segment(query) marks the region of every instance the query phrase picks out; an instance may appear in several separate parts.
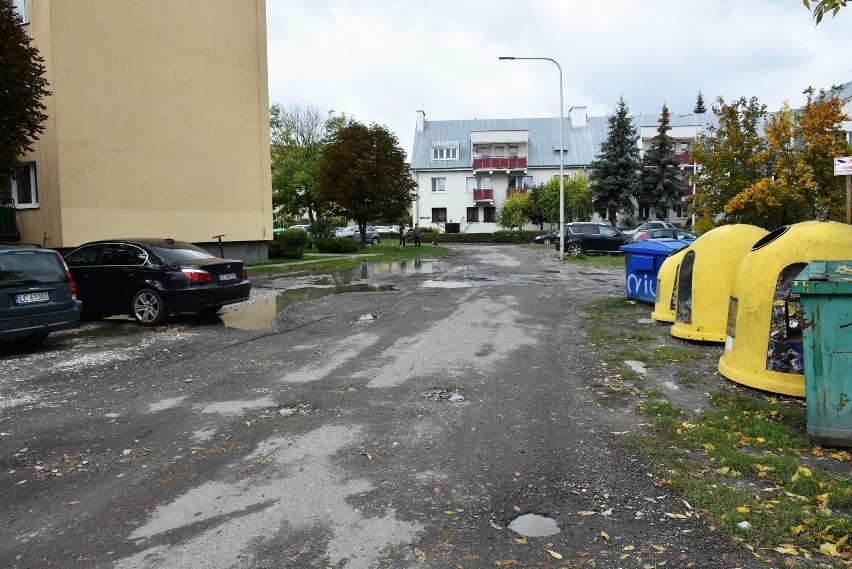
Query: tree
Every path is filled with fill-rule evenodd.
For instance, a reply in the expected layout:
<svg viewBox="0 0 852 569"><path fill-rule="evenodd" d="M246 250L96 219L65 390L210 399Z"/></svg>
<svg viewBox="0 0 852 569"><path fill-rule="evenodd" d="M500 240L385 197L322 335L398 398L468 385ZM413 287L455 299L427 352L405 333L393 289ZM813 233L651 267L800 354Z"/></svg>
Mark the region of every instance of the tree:
<svg viewBox="0 0 852 569"><path fill-rule="evenodd" d="M658 218L664 218L668 210L681 205L684 184L679 174L681 164L674 156L674 139L667 134L671 129L670 124L670 113L665 103L662 108L657 133L651 141L651 148L645 155L645 163L640 175L641 190L637 198L639 205L645 207L653 207Z"/></svg>
<svg viewBox="0 0 852 569"><path fill-rule="evenodd" d="M502 227L509 229L516 227L521 228L530 220L533 203L529 195L525 193L515 192L507 197L502 206L496 215L496 222Z"/></svg>
<svg viewBox="0 0 852 569"><path fill-rule="evenodd" d="M725 207L732 198L765 176L768 168L763 158L766 144L760 133L760 127L766 114L765 105L759 104L755 97L747 100L744 96L727 105L722 97L717 97L717 104L712 107L718 121L717 125L708 127L708 134L699 138L693 146L692 152L693 160L702 167L695 182L700 185L689 201L689 207L700 221L702 230L711 228L718 217L723 224L737 221L726 215Z"/></svg>
<svg viewBox="0 0 852 569"><path fill-rule="evenodd" d="M851 150L840 127L841 122L850 119L842 113L842 103L836 95L821 91L816 95L813 89L807 89L807 105L796 113L785 104L779 112L772 115L765 126L766 148L756 159L769 165L770 170L765 176L732 198L725 207L726 214L733 219L765 227L769 229L818 217L842 221L845 217L845 180L833 175L833 158L840 156L848 156Z"/></svg>
<svg viewBox="0 0 852 569"><path fill-rule="evenodd" d="M294 216L307 212L309 220L312 224L318 215L314 195L316 191L315 177L317 164L323 147L346 120L344 115L335 116L333 111L325 111L315 106L290 105L287 109L276 103L270 109L270 128L272 175L273 206L282 206L285 212Z"/></svg>
<svg viewBox="0 0 852 569"><path fill-rule="evenodd" d="M534 185L530 193L530 198L532 203L531 210L530 221L538 225L542 230L544 223L548 223L552 226L559 222L559 188L558 177L553 177L546 182Z"/></svg>
<svg viewBox="0 0 852 569"><path fill-rule="evenodd" d="M707 112L702 92L699 90L694 108L692 113L698 114Z"/></svg>
<svg viewBox="0 0 852 569"><path fill-rule="evenodd" d="M611 224L615 225L616 214L632 215L635 211L633 199L638 190L639 184L638 172L640 168L639 151L637 144L638 135L635 127L631 121L626 103L620 98L615 114L608 117L609 129L607 138L601 147L601 153L590 166L593 170L590 179L595 193L594 204L597 211L607 213Z"/></svg>
<svg viewBox="0 0 852 569"><path fill-rule="evenodd" d="M0 181L18 176L21 172L20 155L33 150L33 144L44 129L43 124L47 117L44 113L45 107L42 100L51 94L47 89L48 83L44 76L45 70L44 61L21 26L17 15L8 1L0 1Z"/></svg>
<svg viewBox="0 0 852 569"><path fill-rule="evenodd" d="M360 229L362 246L366 247L366 224L375 219L392 219L404 216L409 209L415 196L416 184L405 161L406 155L399 145L397 137L389 132L386 127L373 123L368 127L358 121L350 121L336 132L331 140L323 149L317 165L315 180L317 187L314 197L318 205L332 214L355 220Z"/></svg>
<svg viewBox="0 0 852 569"><path fill-rule="evenodd" d="M836 16L841 8L847 7L847 0L817 0L812 4L811 0L803 0L803 4L808 10L813 12L813 17L815 20L815 24L818 25L826 14L831 12L832 18Z"/></svg>

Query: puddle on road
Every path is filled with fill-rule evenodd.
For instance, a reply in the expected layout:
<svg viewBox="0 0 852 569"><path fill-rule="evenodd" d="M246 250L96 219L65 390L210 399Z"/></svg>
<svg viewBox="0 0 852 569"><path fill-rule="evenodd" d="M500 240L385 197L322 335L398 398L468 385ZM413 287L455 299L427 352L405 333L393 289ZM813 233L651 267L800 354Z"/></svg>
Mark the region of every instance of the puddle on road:
<svg viewBox="0 0 852 569"><path fill-rule="evenodd" d="M317 272L305 271L295 272L285 277L273 279L269 286L282 284L289 288L294 288L291 283L296 282L304 283L302 286L337 286L344 285L378 276L414 274L426 274L434 272L435 261L415 259L384 262L365 263L358 267L331 271Z"/></svg>
<svg viewBox="0 0 852 569"><path fill-rule="evenodd" d="M276 315L282 311L288 306L297 302L316 299L329 295L350 292L379 292L396 290L392 285L377 283L365 283L361 284L321 287L307 287L290 289L259 301L246 304L218 315L226 327L250 331L264 330L269 327Z"/></svg>
<svg viewBox="0 0 852 569"><path fill-rule="evenodd" d="M421 286L425 288L441 288L448 289L469 288L473 285L469 282L457 281L441 281L429 280L422 283Z"/></svg>
<svg viewBox="0 0 852 569"><path fill-rule="evenodd" d="M516 533L529 537L538 537L554 535L561 531L555 520L551 518L542 516L535 514L525 514L514 519L509 525L508 528Z"/></svg>

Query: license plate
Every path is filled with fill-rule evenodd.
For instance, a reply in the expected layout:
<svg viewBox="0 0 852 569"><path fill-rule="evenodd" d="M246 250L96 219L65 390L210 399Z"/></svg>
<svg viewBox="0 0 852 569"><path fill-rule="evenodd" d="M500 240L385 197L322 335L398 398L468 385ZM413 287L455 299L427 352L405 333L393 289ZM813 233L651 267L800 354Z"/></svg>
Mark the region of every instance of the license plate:
<svg viewBox="0 0 852 569"><path fill-rule="evenodd" d="M35 293L16 294L16 304L20 305L23 304L27 304L45 302L49 301L49 293L45 292L39 292Z"/></svg>
<svg viewBox="0 0 852 569"><path fill-rule="evenodd" d="M236 273L225 273L227 274L223 274L219 275L219 280L222 281L228 281L237 280L237 276Z"/></svg>

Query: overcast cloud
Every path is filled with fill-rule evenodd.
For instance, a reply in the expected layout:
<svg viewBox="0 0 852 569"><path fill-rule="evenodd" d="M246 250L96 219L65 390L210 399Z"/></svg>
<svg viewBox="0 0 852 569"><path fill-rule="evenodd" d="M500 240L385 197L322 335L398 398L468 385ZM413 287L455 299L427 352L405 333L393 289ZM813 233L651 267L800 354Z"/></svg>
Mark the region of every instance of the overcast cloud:
<svg viewBox="0 0 852 569"><path fill-rule="evenodd" d="M581 0L482 1L304 0L267 0L269 91L270 103L312 105L346 114L362 122L383 124L397 136L408 155L412 150L416 110L425 110L427 120L546 117L559 116L558 69L548 61L498 61L500 55L555 58L563 68L565 113L572 106L585 106L593 117L609 115L622 95L632 114L657 114L664 102L675 115L691 112L700 89L709 108L718 95L728 100L754 96L773 110L786 101L795 107L803 105L805 87L825 88L852 81L852 6L816 26L800 0Z"/></svg>

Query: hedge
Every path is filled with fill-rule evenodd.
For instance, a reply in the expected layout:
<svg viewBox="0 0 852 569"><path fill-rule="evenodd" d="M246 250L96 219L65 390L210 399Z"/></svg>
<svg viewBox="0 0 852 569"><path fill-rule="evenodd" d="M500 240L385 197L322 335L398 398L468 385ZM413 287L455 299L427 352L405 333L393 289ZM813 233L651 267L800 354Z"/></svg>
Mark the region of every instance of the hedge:
<svg viewBox="0 0 852 569"><path fill-rule="evenodd" d="M360 240L345 238L341 239L315 239L315 247L322 253L349 253L357 251L360 247Z"/></svg>
<svg viewBox="0 0 852 569"><path fill-rule="evenodd" d="M529 230L521 230L517 231L503 230L499 230L492 233L442 233L423 235L423 240L428 242L443 243L490 243L513 244L523 244L532 243L536 236L551 233L553 231Z"/></svg>

